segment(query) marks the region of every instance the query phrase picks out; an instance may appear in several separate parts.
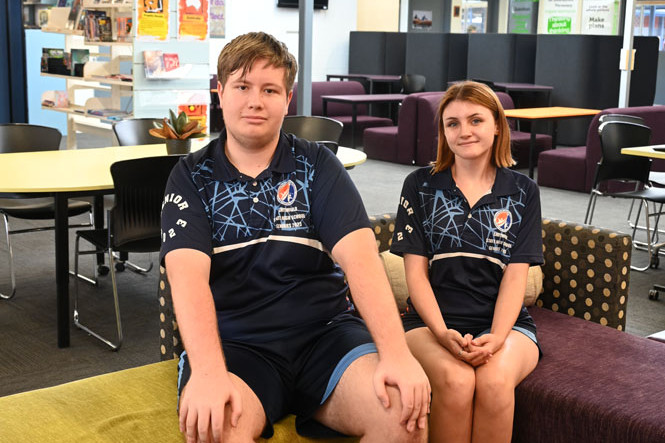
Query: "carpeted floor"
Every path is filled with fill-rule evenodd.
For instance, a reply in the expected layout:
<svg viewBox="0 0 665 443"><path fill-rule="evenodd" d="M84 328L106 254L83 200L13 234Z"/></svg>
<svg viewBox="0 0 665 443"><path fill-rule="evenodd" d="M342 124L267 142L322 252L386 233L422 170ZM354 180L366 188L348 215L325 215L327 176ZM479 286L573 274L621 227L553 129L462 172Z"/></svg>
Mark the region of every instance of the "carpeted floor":
<svg viewBox="0 0 665 443"><path fill-rule="evenodd" d="M0 343L3 353L0 363L0 396L36 388L51 386L81 378L159 361L159 336L157 298L158 269L154 269L147 275L138 275L129 271L119 274L118 282L125 338L123 346L118 352L113 352L83 332L71 327L71 348L57 349L56 337L53 232L47 231L13 236L14 254L16 262L18 292L12 300L0 300ZM402 183L405 177L414 167L370 160L349 171L363 198L369 214L396 211ZM665 282L664 267L642 273L632 272L627 314L627 333L643 336L665 329L665 293L658 302L647 300L647 292L653 282ZM81 282L79 286L84 306L82 321L88 320L106 334L114 335L110 277L104 277L98 289ZM588 195L543 187L541 194L543 216L578 222L583 222ZM599 202L594 221L596 225L626 231L627 203L602 198ZM0 292L9 287L5 240L0 242ZM145 264L150 260L147 254L131 255L130 260ZM646 253L636 252L633 261L646 261ZM83 257L83 266L92 271L91 258ZM89 146L110 145L110 140L99 140ZM74 249L74 232L70 236L70 252ZM15 221L13 227L25 226L30 223ZM71 295L75 290L75 281L70 279ZM69 259L73 268L73 251Z"/></svg>

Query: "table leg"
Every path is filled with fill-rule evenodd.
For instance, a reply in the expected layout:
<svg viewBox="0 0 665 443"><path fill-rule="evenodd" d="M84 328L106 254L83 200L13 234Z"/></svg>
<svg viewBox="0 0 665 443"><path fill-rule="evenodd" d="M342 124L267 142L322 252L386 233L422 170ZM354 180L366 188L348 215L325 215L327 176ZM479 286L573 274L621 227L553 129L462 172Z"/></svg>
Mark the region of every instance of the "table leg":
<svg viewBox="0 0 665 443"><path fill-rule="evenodd" d="M530 143L529 148L529 177L533 179L534 175L534 152L536 145L536 134L535 121L531 121L531 125Z"/></svg>
<svg viewBox="0 0 665 443"><path fill-rule="evenodd" d="M94 229L104 229L104 199L102 195L95 195L93 202L93 207ZM97 265L103 265L105 261L105 253L100 253L96 255Z"/></svg>
<svg viewBox="0 0 665 443"><path fill-rule="evenodd" d="M552 149L556 149L557 145L557 133L558 129L557 124L557 120L555 119L553 119L552 140Z"/></svg>
<svg viewBox="0 0 665 443"><path fill-rule="evenodd" d="M352 112L351 133L352 131L351 140L351 148L355 149L356 147L355 134L357 119L357 106L354 102L352 105Z"/></svg>
<svg viewBox="0 0 665 443"><path fill-rule="evenodd" d="M69 324L69 274L68 227L68 219L67 210L68 200L67 196L57 193L55 196L55 252L56 282L57 326L58 348L64 348L69 347L70 343Z"/></svg>

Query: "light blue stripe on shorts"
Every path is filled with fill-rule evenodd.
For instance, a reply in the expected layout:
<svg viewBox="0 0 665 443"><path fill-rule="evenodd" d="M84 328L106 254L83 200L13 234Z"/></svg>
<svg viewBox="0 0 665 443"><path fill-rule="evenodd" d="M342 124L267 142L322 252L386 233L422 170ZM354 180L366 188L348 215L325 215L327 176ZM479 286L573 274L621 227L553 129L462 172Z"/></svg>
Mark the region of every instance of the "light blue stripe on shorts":
<svg viewBox="0 0 665 443"><path fill-rule="evenodd" d="M374 343L365 343L354 348L341 358L329 379L327 387L320 404L323 404L327 399L335 388L344 372L353 361L364 355L378 352Z"/></svg>

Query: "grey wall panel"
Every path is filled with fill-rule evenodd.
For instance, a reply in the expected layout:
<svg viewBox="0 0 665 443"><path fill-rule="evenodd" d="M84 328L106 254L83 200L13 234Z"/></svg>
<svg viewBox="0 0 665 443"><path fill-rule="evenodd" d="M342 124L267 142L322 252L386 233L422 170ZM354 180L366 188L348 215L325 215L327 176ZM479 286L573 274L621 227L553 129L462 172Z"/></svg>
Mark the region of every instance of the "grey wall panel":
<svg viewBox="0 0 665 443"><path fill-rule="evenodd" d="M658 82L659 52L659 38L654 36L646 37L634 37L634 47L636 51L635 69L631 74L631 86L629 100L629 106L642 106L655 104L656 86Z"/></svg>
<svg viewBox="0 0 665 443"><path fill-rule="evenodd" d="M406 33L394 32L385 33L385 47L384 74L395 75L400 75L405 73L406 36Z"/></svg>
<svg viewBox="0 0 665 443"><path fill-rule="evenodd" d="M441 90L441 86L446 84L448 79L447 75L449 55L448 46L448 34L438 33L408 33L406 41L406 59L405 68L406 72L421 74L426 77L426 90L433 91Z"/></svg>
<svg viewBox="0 0 665 443"><path fill-rule="evenodd" d="M509 82L513 80L514 60L514 36L511 34L469 34L467 74L470 79L481 79L499 82Z"/></svg>
<svg viewBox="0 0 665 443"><path fill-rule="evenodd" d="M533 34L512 34L514 38L514 62L512 82L523 83L534 83L535 75L536 54L537 44L537 35Z"/></svg>
<svg viewBox="0 0 665 443"><path fill-rule="evenodd" d="M539 35L537 45L535 83L554 86L552 104L558 106L568 106L601 109L618 106L620 77L619 56L623 37L617 36L568 35ZM652 104L655 90L656 67L658 54L656 37L635 37L635 46L640 53L641 64L636 63L631 82L631 106ZM570 145L585 145L589 119L585 118L581 119L577 118L559 123L559 143Z"/></svg>
<svg viewBox="0 0 665 443"><path fill-rule="evenodd" d="M565 106L591 108L595 108L598 101L594 93L594 83L599 81L589 74L594 71L594 65L598 48L596 36L578 35L538 35L535 74L535 83L553 86L552 101L553 106ZM568 121L559 121L558 126L558 144L571 145L585 145L589 118L576 118Z"/></svg>
<svg viewBox="0 0 665 443"><path fill-rule="evenodd" d="M447 77L446 82L467 79L468 50L469 34L448 34L449 47L447 71ZM447 89L447 84L443 84L440 89L443 90Z"/></svg>
<svg viewBox="0 0 665 443"><path fill-rule="evenodd" d="M383 70L385 63L385 32L361 32L353 31L350 33L349 56L349 73L376 74L384 74Z"/></svg>
<svg viewBox="0 0 665 443"><path fill-rule="evenodd" d="M658 76L656 83L656 91L654 99L654 104L665 105L665 76L661 75L662 76ZM665 73L665 52L659 52L657 67L659 72Z"/></svg>

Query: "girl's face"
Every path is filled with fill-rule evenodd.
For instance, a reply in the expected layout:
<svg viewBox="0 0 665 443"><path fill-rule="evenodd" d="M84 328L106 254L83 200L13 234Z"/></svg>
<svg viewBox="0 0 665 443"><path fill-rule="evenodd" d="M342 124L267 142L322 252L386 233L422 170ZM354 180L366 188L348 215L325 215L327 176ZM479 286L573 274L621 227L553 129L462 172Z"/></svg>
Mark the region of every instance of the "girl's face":
<svg viewBox="0 0 665 443"><path fill-rule="evenodd" d="M446 140L456 159L466 159L470 160L483 159L490 160L495 137L499 132L497 124L491 111L487 108L469 101L455 100L447 105L443 112L442 119Z"/></svg>

